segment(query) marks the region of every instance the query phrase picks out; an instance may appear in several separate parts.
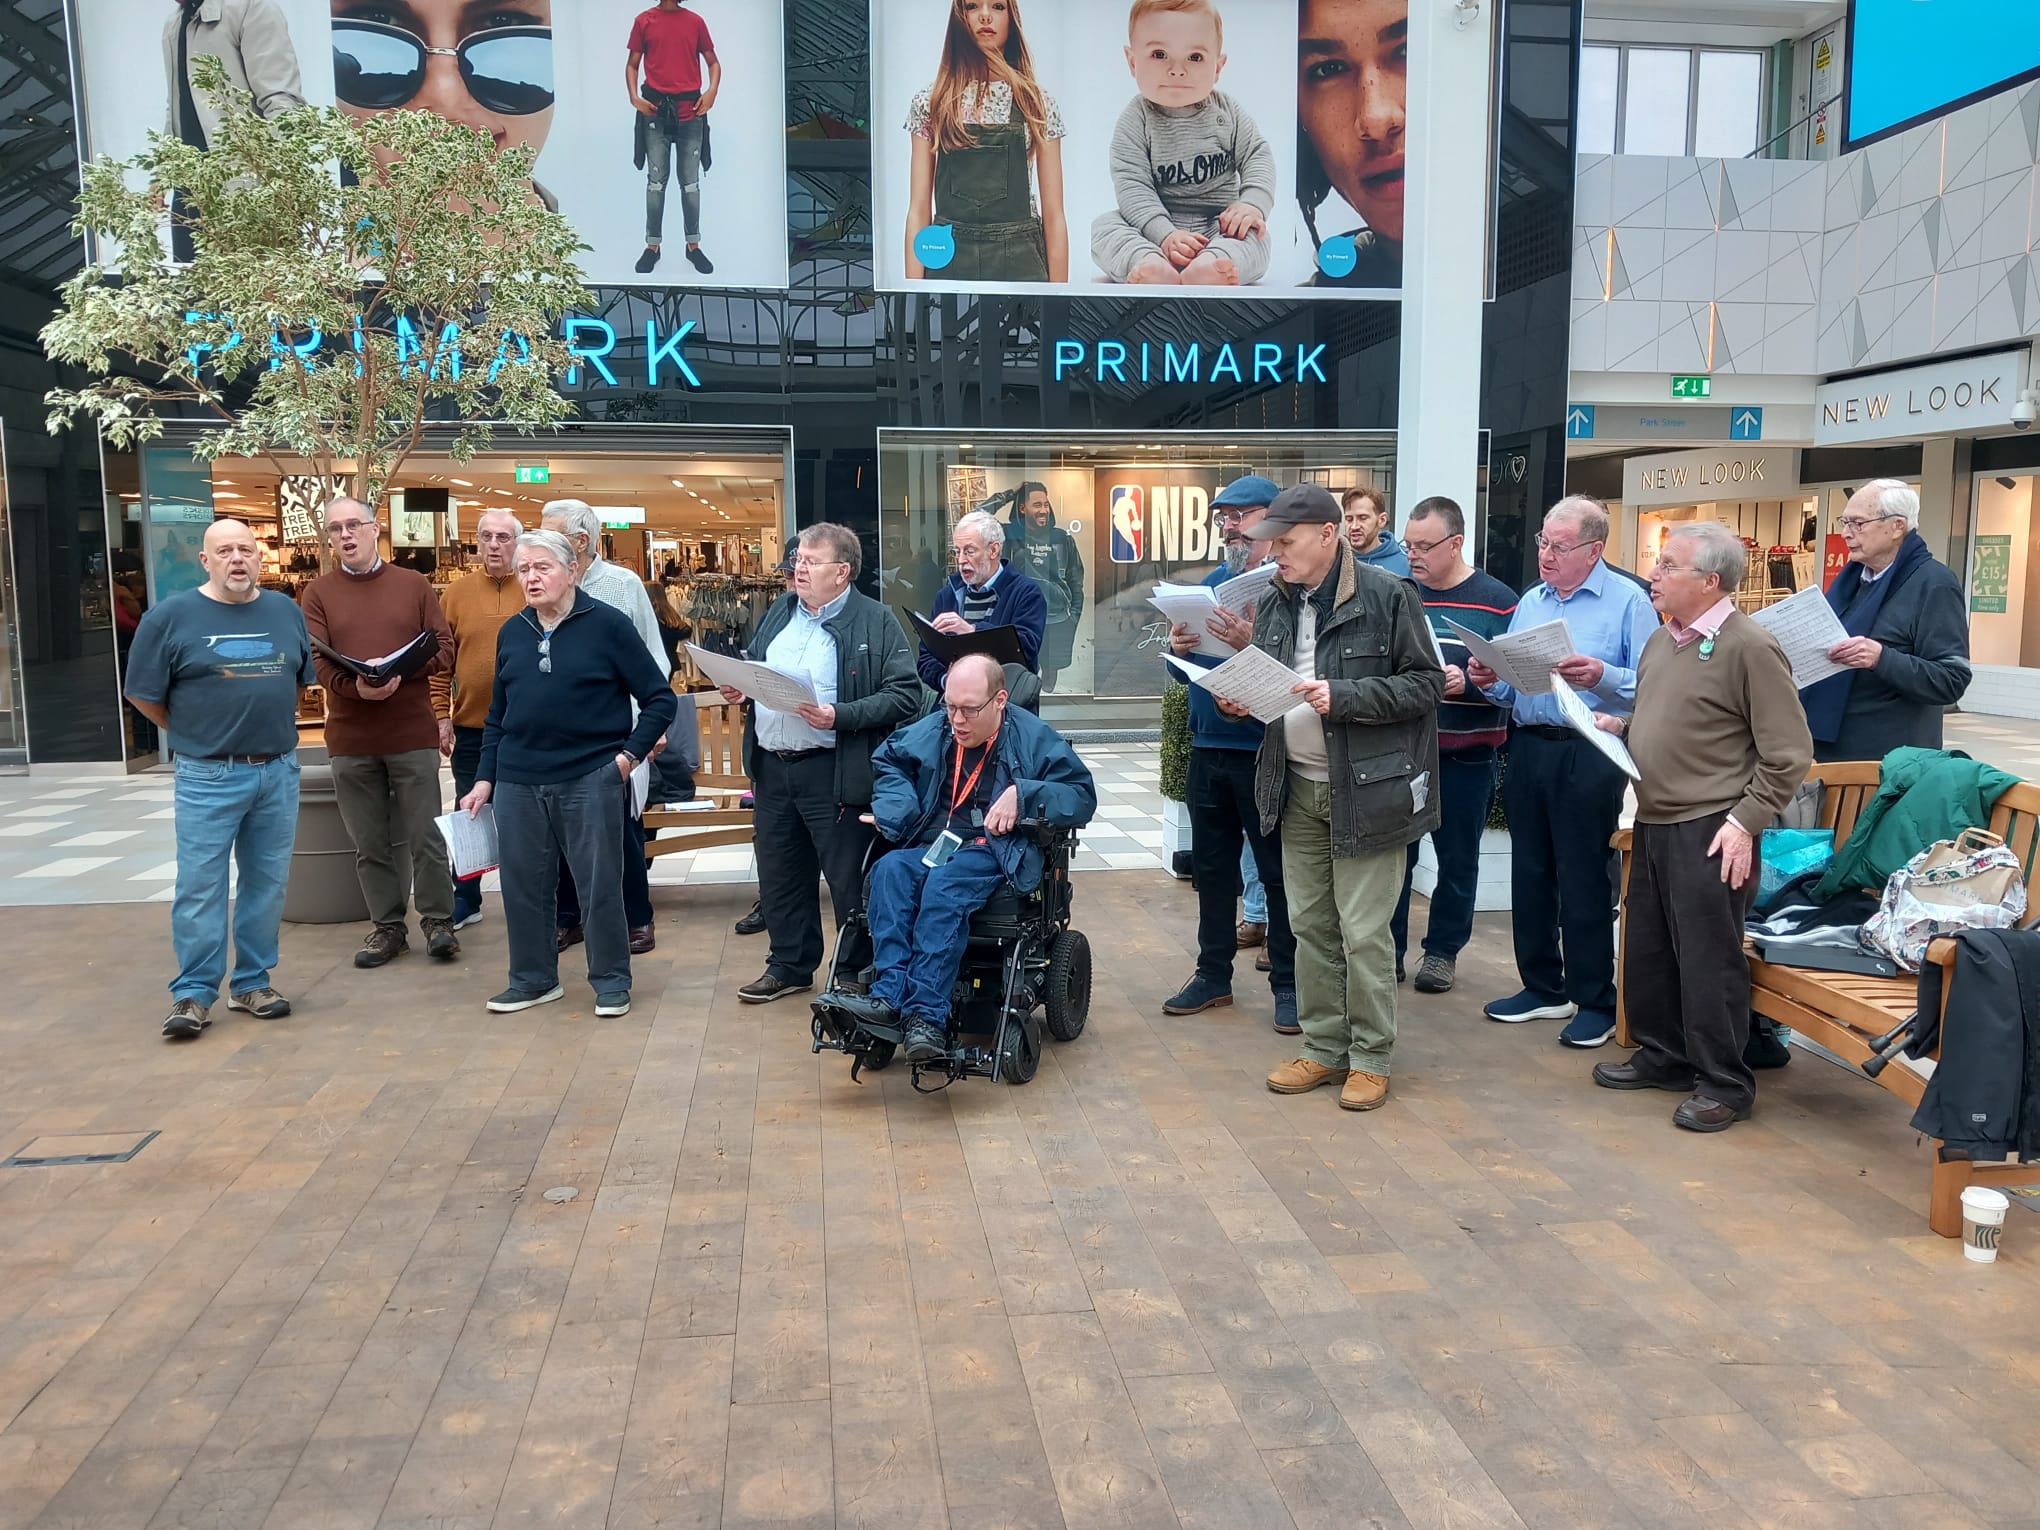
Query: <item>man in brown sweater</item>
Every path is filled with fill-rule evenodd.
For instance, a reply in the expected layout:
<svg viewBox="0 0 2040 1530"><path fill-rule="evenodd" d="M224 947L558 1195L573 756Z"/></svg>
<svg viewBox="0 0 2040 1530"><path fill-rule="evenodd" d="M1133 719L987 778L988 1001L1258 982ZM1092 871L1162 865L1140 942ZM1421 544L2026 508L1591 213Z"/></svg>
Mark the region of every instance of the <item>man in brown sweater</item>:
<svg viewBox="0 0 2040 1530"><path fill-rule="evenodd" d="M379 554L379 526L373 511L359 500L343 497L328 504L324 523L340 566L308 584L300 600L311 637L350 658L369 659L397 651L429 627L438 633L439 652L413 675L370 686L320 654L315 663L327 699L325 734L341 816L355 845L357 873L373 925L353 961L358 968L380 967L407 949L405 878L395 865L393 845L408 841L411 889L431 956L449 961L460 949L452 928L453 892L447 849L434 821L442 810L439 782L440 732L430 680L451 664L452 637L437 598L424 575L386 563Z"/></svg>
<svg viewBox="0 0 2040 1530"><path fill-rule="evenodd" d="M1636 823L1624 923L1623 1000L1637 1052L1630 1062L1596 1064L1594 1082L1610 1089L1664 1089L1691 1094L1674 1111L1674 1125L1697 1131L1721 1131L1751 1114L1755 1080L1742 1055L1748 1031L1749 971L1743 948L1744 921L1755 886L1755 844L1795 792L1813 760L1812 741L1788 663L1771 633L1735 610L1732 598L1746 571L1745 545L1725 525L1707 521L1674 529L1652 573L1652 600L1666 620L1643 647L1633 716L1596 719L1609 732L1626 732L1638 771Z"/></svg>
<svg viewBox="0 0 2040 1530"><path fill-rule="evenodd" d="M492 697L499 632L504 622L524 608L526 601L514 569L515 542L523 526L509 510L493 509L482 512L474 525L481 565L447 588L441 605L454 642L449 670L430 678L434 708L440 714L440 751L450 757L457 799L466 796L476 782L486 717ZM454 883L453 929L458 930L482 917L480 876Z"/></svg>

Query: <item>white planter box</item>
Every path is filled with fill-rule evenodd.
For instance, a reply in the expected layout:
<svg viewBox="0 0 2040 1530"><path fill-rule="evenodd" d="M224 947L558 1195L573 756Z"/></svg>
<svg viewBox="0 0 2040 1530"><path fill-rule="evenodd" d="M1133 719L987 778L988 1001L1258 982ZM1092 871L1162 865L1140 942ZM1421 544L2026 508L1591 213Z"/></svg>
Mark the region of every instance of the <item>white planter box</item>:
<svg viewBox="0 0 2040 1530"><path fill-rule="evenodd" d="M1508 911L1511 907L1511 875L1510 838L1507 831L1483 830L1475 905L1476 912ZM1428 836L1421 842L1419 860L1412 878L1413 889L1429 898L1436 884L1437 864L1431 840Z"/></svg>
<svg viewBox="0 0 2040 1530"><path fill-rule="evenodd" d="M1173 870L1179 855L1188 857L1191 847L1191 830L1190 817L1186 803L1164 798L1162 817L1163 838L1162 855L1164 866Z"/></svg>

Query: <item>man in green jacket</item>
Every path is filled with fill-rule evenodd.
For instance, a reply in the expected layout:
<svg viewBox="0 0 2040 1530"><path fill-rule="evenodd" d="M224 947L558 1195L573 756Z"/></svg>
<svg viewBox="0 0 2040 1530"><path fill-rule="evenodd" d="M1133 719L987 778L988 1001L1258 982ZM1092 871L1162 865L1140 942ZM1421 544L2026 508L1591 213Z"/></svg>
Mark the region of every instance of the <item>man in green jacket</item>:
<svg viewBox="0 0 2040 1530"><path fill-rule="evenodd" d="M1400 891L1406 847L1439 825L1437 714L1445 683L1419 593L1413 582L1360 562L1344 540L1339 502L1320 486L1305 483L1285 490L1244 534L1252 540L1271 539L1280 575L1255 614L1254 644L1295 673L1297 705L1267 728L1256 761L1255 796L1264 834L1280 828L1290 919L1297 945L1296 982L1303 1055L1270 1073L1269 1089L1291 1094L1340 1083L1343 1109L1373 1110L1387 1099L1396 1021L1392 914ZM1241 714L1220 694L1221 708Z"/></svg>
<svg viewBox="0 0 2040 1530"><path fill-rule="evenodd" d="M749 643L748 656L809 684L818 700L790 714L747 703L743 760L754 792L754 839L762 910L771 944L766 972L738 993L741 1002L762 1003L811 989L824 952L817 875L827 879L839 927L861 903L864 859L874 832L862 819L872 799L874 749L921 709L913 646L891 611L852 587L862 564L857 534L840 525L820 522L800 532L792 589L768 607ZM842 951L842 970L853 976L870 962L870 937L858 926L858 944ZM726 700L742 701L742 694L725 687Z"/></svg>

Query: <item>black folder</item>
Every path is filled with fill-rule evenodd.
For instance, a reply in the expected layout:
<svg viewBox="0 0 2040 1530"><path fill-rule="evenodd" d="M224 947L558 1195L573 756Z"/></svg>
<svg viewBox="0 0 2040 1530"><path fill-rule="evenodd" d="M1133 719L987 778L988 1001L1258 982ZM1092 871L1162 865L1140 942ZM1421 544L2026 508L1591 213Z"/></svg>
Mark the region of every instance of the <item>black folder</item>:
<svg viewBox="0 0 2040 1530"><path fill-rule="evenodd" d="M1009 624L958 634L939 632L926 618L909 611L910 620L923 646L946 667L968 653L986 653L1002 665L1026 663L1016 626Z"/></svg>
<svg viewBox="0 0 2040 1530"><path fill-rule="evenodd" d="M380 659L364 661L346 655L314 637L310 640L315 650L332 663L372 685L381 685L391 677L410 677L437 655L440 646L436 630L426 629L402 648Z"/></svg>

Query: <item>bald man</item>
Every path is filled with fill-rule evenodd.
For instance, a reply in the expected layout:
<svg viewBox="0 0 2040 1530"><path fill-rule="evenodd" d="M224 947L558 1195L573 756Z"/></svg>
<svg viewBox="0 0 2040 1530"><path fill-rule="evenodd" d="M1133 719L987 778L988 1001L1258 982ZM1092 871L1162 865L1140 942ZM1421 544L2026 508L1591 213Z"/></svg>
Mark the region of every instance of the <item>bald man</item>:
<svg viewBox="0 0 2040 1530"><path fill-rule="evenodd" d="M227 981L227 1006L266 1020L288 1016L291 1006L270 984L279 956L279 929L298 813L297 711L302 690L316 679L305 619L291 598L260 589L261 550L250 528L238 520L217 520L206 532L201 555L205 584L170 596L143 614L126 669L126 698L162 730L175 762L176 883L171 911L171 937L179 968L162 1033L172 1039L196 1039L210 1023L209 1012ZM227 963L229 856L239 877L230 921L235 962L228 982Z"/></svg>

